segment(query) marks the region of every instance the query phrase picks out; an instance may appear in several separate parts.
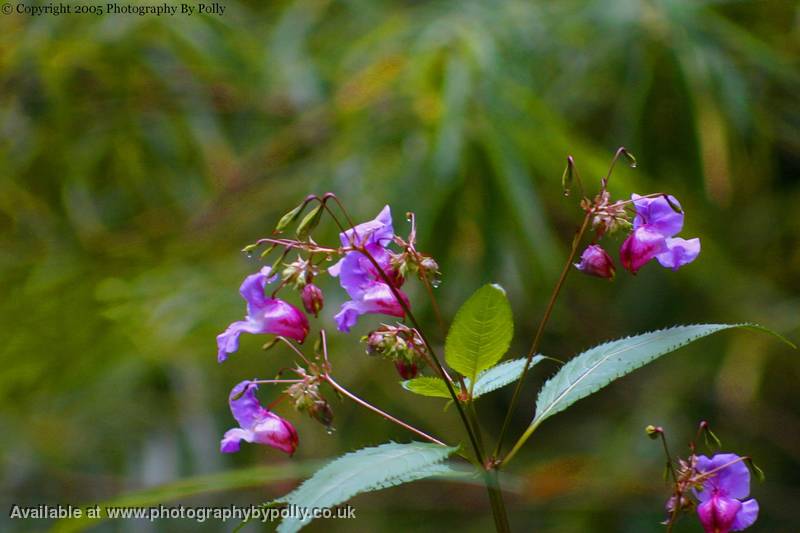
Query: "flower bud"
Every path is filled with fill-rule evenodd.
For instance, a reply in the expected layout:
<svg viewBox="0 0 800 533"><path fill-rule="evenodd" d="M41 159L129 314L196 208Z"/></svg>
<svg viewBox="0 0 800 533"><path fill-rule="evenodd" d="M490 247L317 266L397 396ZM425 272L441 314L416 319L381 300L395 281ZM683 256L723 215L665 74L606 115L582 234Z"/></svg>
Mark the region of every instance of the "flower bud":
<svg viewBox="0 0 800 533"><path fill-rule="evenodd" d="M580 262L573 264L576 268L586 274L607 279L612 279L615 274L615 268L612 260L608 253L603 248L598 245L589 245L582 254Z"/></svg>
<svg viewBox="0 0 800 533"><path fill-rule="evenodd" d="M324 305L324 295L320 288L312 283L308 283L303 288L301 295L301 299L304 307L307 312L317 317Z"/></svg>
<svg viewBox="0 0 800 533"><path fill-rule="evenodd" d="M409 380L414 378L418 375L419 369L417 364L413 362L409 362L403 359L397 359L394 364L396 369L401 377L405 380Z"/></svg>
<svg viewBox="0 0 800 533"><path fill-rule="evenodd" d="M325 426L327 427L331 426L333 419L333 413L328 402L323 399L314 402L309 410L309 414L315 419Z"/></svg>
<svg viewBox="0 0 800 533"><path fill-rule="evenodd" d="M646 435L652 439L656 439L663 433L663 429L661 427L657 427L652 425L648 425L645 429Z"/></svg>

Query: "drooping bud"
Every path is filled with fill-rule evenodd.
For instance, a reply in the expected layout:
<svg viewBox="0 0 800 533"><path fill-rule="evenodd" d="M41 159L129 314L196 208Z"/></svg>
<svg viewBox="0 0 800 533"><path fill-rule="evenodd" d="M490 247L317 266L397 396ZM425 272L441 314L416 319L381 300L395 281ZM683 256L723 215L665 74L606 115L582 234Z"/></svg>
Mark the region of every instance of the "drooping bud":
<svg viewBox="0 0 800 533"><path fill-rule="evenodd" d="M657 439L663 432L663 428L651 425L647 425L645 429L646 435L652 439Z"/></svg>
<svg viewBox="0 0 800 533"><path fill-rule="evenodd" d="M615 268L612 260L610 256L603 248L598 245L589 245L582 254L580 262L573 264L577 269L588 275L609 279L613 278L615 274Z"/></svg>
<svg viewBox="0 0 800 533"><path fill-rule="evenodd" d="M330 427L333 420L333 412L329 404L325 399L315 401L311 408L308 410L310 415L326 427Z"/></svg>
<svg viewBox="0 0 800 533"><path fill-rule="evenodd" d="M418 375L419 369L417 364L413 362L409 362L402 359L397 359L394 363L396 369L401 377L405 380L409 380L414 378Z"/></svg>
<svg viewBox="0 0 800 533"><path fill-rule="evenodd" d="M309 313L317 317L324 305L324 296L321 289L312 283L308 283L302 288L301 299L305 309Z"/></svg>

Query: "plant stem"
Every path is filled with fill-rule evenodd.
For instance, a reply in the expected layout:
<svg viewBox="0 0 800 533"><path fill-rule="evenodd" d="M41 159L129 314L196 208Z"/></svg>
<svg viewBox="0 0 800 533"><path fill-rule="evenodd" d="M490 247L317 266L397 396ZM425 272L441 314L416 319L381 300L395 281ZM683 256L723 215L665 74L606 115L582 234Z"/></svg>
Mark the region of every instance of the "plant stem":
<svg viewBox="0 0 800 533"><path fill-rule="evenodd" d="M404 300L384 270L374 257L362 246L355 249L361 253L369 260L376 269L383 281L390 289L394 297L403 309L405 314L419 333L435 365L437 370L442 377L445 383L449 393L456 407L469 438L479 464L484 464L484 460L482 449L477 440L472 427L468 420L462 404L452 385L452 380L437 357L433 348L408 305Z"/></svg>
<svg viewBox="0 0 800 533"><path fill-rule="evenodd" d="M444 442L392 416L355 395L342 386L332 378L329 374L325 374L323 377L332 387L345 396L362 406L378 414L387 420L396 424L424 438L429 441L442 446L447 446Z"/></svg>
<svg viewBox="0 0 800 533"><path fill-rule="evenodd" d="M504 438L506 434L526 376L529 370L532 359L538 350L545 327L551 315L555 304L569 272L572 268L572 264L583 236L588 227L594 210L589 210L585 215L581 226L573 239L571 249L557 282L553 289L544 314L539 324L527 357L525 365L513 393L494 452L494 457L498 456L502 448ZM529 436L527 429L514 448L514 452Z"/></svg>
<svg viewBox="0 0 800 533"><path fill-rule="evenodd" d="M496 531L499 533L510 533L510 528L500 485L498 473L497 469L490 469L485 472L486 485L489 497L492 508Z"/></svg>

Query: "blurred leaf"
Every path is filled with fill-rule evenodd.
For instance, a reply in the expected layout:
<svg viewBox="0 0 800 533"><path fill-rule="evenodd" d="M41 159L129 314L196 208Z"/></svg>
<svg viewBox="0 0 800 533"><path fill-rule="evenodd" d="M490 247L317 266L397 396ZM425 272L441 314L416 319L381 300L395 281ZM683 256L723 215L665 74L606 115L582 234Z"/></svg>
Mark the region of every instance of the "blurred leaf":
<svg viewBox="0 0 800 533"><path fill-rule="evenodd" d="M288 463L276 466L261 466L237 470L233 470L222 473L185 478L178 481L139 491L127 493L97 504L102 509L110 507L147 507L159 505L201 494L261 486L272 482L292 480L311 472L320 465L318 460L302 463ZM56 522L51 531L58 533L78 532L109 519L103 510L99 519L87 518L85 511L80 519L63 519Z"/></svg>
<svg viewBox="0 0 800 533"><path fill-rule="evenodd" d="M458 449L434 444L414 442L402 444L392 442L351 452L333 461L318 471L290 494L278 499L273 503L284 503L306 508L327 508L343 503L359 493L374 491L425 478L449 473L449 468L441 462ZM305 519L285 519L276 530L282 533L297 532L313 518Z"/></svg>
<svg viewBox="0 0 800 533"><path fill-rule="evenodd" d="M454 319L446 339L445 356L448 365L466 377L474 380L477 374L497 363L507 351L513 335L513 322L511 309L504 289L497 284L488 284L479 289L461 306Z"/></svg>

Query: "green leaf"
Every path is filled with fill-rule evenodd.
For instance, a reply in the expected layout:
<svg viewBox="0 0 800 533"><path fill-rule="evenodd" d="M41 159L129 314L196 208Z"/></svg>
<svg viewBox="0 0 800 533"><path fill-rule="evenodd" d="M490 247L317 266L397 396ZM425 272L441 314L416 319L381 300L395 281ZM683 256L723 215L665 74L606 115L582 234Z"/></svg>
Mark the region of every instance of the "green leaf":
<svg viewBox="0 0 800 533"><path fill-rule="evenodd" d="M406 390L423 396L434 397L438 397L450 399L451 397L445 383L441 378L428 376L423 376L401 382L401 384Z"/></svg>
<svg viewBox="0 0 800 533"><path fill-rule="evenodd" d="M488 284L477 290L462 306L457 313L446 339L445 350L445 357L448 364L464 376L473 380L482 371L495 365L507 351L513 335L513 323L511 309L505 291L497 284Z"/></svg>
<svg viewBox="0 0 800 533"><path fill-rule="evenodd" d="M537 426L544 420L555 414L564 410L577 401L595 392L621 377L660 357L696 340L722 330L738 327L747 327L759 329L772 333L764 328L753 324L707 324L678 326L608 342L595 347L575 357L565 364L540 390L536 405L536 413L531 426Z"/></svg>
<svg viewBox="0 0 800 533"><path fill-rule="evenodd" d="M327 508L343 503L358 494L390 487L416 480L446 474L447 468L440 463L458 449L429 443L412 442L406 445L392 442L351 452L333 461L318 471L290 494L278 499L275 503L282 503L307 508ZM277 528L278 533L290 533L298 531L312 520L310 516L303 519L297 518L287 518Z"/></svg>
<svg viewBox="0 0 800 533"><path fill-rule="evenodd" d="M517 359L507 361L486 370L477 376L473 390L473 399L482 395L493 391L518 380L525 366L526 358ZM529 368L532 368L539 363L548 358L541 355L533 357Z"/></svg>
<svg viewBox="0 0 800 533"><path fill-rule="evenodd" d="M526 357L507 361L481 372L476 379L473 391L473 398L477 398L484 394L488 393L514 382L519 378L525 365ZM407 390L423 396L451 399L445 383L440 377L423 376L414 379L401 382L402 386ZM531 361L530 368L547 359L558 360L537 354ZM468 388L471 382L469 378L465 378L465 382ZM454 386L457 393L461 390L456 382Z"/></svg>

